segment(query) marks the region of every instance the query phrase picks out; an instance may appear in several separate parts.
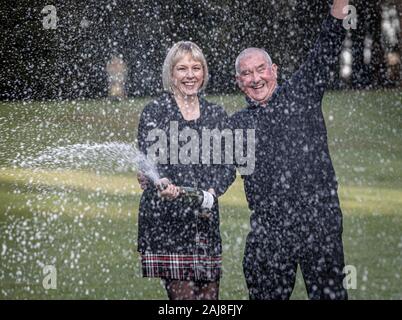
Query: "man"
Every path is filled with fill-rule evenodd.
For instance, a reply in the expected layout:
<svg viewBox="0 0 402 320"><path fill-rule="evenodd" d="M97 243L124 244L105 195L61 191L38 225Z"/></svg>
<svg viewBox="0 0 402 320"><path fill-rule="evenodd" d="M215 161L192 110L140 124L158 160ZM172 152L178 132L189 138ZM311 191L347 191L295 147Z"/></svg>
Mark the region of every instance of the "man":
<svg viewBox="0 0 402 320"><path fill-rule="evenodd" d="M256 161L254 173L243 177L247 200L251 211L251 230L247 238L243 266L250 297L250 299L289 299L294 288L297 266L300 265L307 291L310 299L347 299L347 293L343 285L343 277L344 259L342 241L342 215L337 194L337 183L328 148L326 128L321 108L322 98L330 76L330 70L336 64L345 33L342 20L346 16L342 9L348 5L348 0L335 0L331 10L331 14L323 23L322 29L314 48L301 68L282 86L277 86L277 76L278 68L263 49L251 48L244 50L236 60L236 76L239 87L245 93L248 106L231 117L231 129L243 129L256 128Z"/></svg>

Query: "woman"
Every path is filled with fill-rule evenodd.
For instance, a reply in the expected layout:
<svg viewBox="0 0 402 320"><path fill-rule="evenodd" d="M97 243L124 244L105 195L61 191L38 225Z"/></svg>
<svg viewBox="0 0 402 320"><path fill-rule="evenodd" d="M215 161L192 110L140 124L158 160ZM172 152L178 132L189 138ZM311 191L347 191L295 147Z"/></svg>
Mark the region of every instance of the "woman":
<svg viewBox="0 0 402 320"><path fill-rule="evenodd" d="M158 277L163 278L169 299L218 299L219 281L221 274L221 241L219 229L219 213L217 200L207 214L199 206L180 195L178 186L196 187L217 197L223 194L235 178L235 169L231 166L216 164L207 164L202 154L202 130L220 129L227 116L223 108L208 102L198 94L206 87L208 80L208 70L204 55L196 44L188 41L176 43L170 50L164 62L162 75L164 88L167 92L145 107L141 115L138 132L138 147L144 154L157 159L157 167L161 180L156 184L168 186L161 192L152 184L145 189L140 202L138 248L141 255L143 277ZM193 137L197 132L198 140Z"/></svg>

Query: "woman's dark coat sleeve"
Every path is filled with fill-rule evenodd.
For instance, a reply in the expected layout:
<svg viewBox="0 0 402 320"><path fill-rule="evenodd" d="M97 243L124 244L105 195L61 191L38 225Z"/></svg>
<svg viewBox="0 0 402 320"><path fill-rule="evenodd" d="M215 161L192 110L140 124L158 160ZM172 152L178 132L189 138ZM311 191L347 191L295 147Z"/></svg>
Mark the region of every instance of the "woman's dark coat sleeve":
<svg viewBox="0 0 402 320"><path fill-rule="evenodd" d="M221 164L213 164L211 167L211 186L215 191L215 192L218 197L224 194L230 186L234 181L236 177L236 169L233 163L225 164L225 140L222 136L221 160ZM228 116L226 112L223 108L219 108L216 115L220 120L218 129L222 132L225 128L228 120Z"/></svg>

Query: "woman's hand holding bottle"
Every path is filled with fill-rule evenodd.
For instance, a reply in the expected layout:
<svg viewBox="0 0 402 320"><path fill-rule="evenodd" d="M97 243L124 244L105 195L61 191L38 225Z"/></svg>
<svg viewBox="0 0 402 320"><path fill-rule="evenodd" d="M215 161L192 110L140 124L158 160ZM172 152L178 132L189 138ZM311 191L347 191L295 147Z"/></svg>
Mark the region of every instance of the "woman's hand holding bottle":
<svg viewBox="0 0 402 320"><path fill-rule="evenodd" d="M160 197L170 200L176 199L180 194L180 188L174 185L167 178L164 178L160 179L155 183L158 190L158 193Z"/></svg>

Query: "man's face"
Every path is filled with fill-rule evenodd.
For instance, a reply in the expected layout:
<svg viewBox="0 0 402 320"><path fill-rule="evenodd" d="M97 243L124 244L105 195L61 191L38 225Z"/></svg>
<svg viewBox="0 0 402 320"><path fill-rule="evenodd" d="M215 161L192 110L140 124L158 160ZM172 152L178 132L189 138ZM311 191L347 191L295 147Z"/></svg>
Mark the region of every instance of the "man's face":
<svg viewBox="0 0 402 320"><path fill-rule="evenodd" d="M251 53L241 59L239 64L240 72L236 77L239 87L247 96L261 104L265 104L272 95L277 85L277 67L274 63L270 66L262 53L257 52L255 53Z"/></svg>

